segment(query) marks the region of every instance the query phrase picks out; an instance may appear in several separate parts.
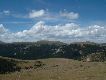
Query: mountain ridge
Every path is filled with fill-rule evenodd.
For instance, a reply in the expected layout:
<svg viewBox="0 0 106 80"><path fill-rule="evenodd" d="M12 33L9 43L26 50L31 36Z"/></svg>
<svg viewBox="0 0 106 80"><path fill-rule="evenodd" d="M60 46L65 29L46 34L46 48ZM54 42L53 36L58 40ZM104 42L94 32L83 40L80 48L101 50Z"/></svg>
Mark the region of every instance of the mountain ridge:
<svg viewBox="0 0 106 80"><path fill-rule="evenodd" d="M87 58L88 58L88 56L91 56L92 53L94 57L94 53L95 53L95 56L98 56L98 53L100 53L99 56L102 56L104 60L100 60L100 61L104 61L106 57L106 46L104 44L100 44L92 42L77 42L68 44L58 41L53 41L41 40L43 41L31 42L18 42L10 43L0 44L0 56L15 58L22 59L33 59L31 60L35 59L50 58L66 58L78 60L83 60ZM95 59L91 59L91 60L95 60L96 61ZM92 57L91 57L89 58L94 58Z"/></svg>

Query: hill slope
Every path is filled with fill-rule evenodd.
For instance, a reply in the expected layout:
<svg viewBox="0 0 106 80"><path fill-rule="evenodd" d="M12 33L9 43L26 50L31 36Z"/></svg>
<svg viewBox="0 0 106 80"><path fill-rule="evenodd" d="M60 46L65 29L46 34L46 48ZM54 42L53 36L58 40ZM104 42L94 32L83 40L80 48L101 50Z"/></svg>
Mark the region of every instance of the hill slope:
<svg viewBox="0 0 106 80"><path fill-rule="evenodd" d="M52 58L65 58L79 60L83 60L90 56L91 54L95 54L95 56L98 56L98 53L100 54L99 57L100 56L100 60L98 60L99 61L105 61L106 59L106 46L103 44L98 44L91 42L82 42L67 44L57 41L39 41L37 42L20 42L10 43L0 44L0 56L15 58L22 59L28 59L33 60L37 59ZM97 61L96 59L92 59L90 60L95 60ZM101 60L102 59L103 57L103 60Z"/></svg>
<svg viewBox="0 0 106 80"><path fill-rule="evenodd" d="M106 62L83 62L69 59L59 58L51 58L47 59L43 59L30 61L22 61L24 62L20 61L17 65L21 67L21 71L20 72L16 72L9 74L4 74L0 75L0 80L105 80L106 78ZM33 67L36 66L38 67Z"/></svg>

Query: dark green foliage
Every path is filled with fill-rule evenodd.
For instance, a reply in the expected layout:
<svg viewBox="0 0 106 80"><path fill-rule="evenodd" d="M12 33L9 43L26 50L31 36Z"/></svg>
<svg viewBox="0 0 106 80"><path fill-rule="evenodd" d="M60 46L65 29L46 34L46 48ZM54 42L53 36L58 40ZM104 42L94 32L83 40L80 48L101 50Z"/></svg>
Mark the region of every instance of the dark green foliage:
<svg viewBox="0 0 106 80"><path fill-rule="evenodd" d="M106 61L106 53L100 52L102 53L93 53L87 56L87 57L91 59L91 61L101 62Z"/></svg>
<svg viewBox="0 0 106 80"><path fill-rule="evenodd" d="M106 46L103 44L99 44L87 42L81 42L77 43L67 44L57 41L39 41L37 42L21 42L17 43L19 42L15 43L4 43L0 44L0 56L10 57L14 58L23 59L35 59L50 58L66 58L80 60L87 57L89 55L93 53L100 53L101 55L101 52L105 54L106 52Z"/></svg>
<svg viewBox="0 0 106 80"><path fill-rule="evenodd" d="M5 73L13 72L16 71L20 71L21 68L17 66L15 61L11 59L8 59L0 58L0 74Z"/></svg>

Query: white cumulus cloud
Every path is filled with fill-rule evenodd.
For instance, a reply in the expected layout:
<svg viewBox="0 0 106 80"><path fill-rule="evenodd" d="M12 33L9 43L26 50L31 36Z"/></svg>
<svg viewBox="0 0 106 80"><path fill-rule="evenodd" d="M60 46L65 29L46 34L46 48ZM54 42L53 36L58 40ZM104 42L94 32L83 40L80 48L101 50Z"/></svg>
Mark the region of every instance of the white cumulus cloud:
<svg viewBox="0 0 106 80"><path fill-rule="evenodd" d="M78 19L79 18L79 14L77 13L72 12L68 12L64 11L66 12L60 12L60 16L65 17L69 19Z"/></svg>
<svg viewBox="0 0 106 80"><path fill-rule="evenodd" d="M29 13L29 18L34 18L43 16L45 14L45 10L41 9L43 10L37 10L39 11L33 10Z"/></svg>
<svg viewBox="0 0 106 80"><path fill-rule="evenodd" d="M102 42L106 42L106 28L102 26L96 25L94 25L86 27L81 27L80 25L73 23L67 23L63 25L62 24L52 25L47 25L44 21L40 21L36 23L35 22L35 26L34 24L30 29L28 29L21 31L12 33L14 32L8 32L8 31L6 32L5 27L4 29L3 25L1 25L0 30L1 30L0 32L5 32L5 33L0 36L0 40L8 42L21 41L30 41L45 40L57 40L65 42L83 41L87 41Z"/></svg>
<svg viewBox="0 0 106 80"><path fill-rule="evenodd" d="M4 28L3 24L0 24L0 34L3 33L7 32L8 30Z"/></svg>

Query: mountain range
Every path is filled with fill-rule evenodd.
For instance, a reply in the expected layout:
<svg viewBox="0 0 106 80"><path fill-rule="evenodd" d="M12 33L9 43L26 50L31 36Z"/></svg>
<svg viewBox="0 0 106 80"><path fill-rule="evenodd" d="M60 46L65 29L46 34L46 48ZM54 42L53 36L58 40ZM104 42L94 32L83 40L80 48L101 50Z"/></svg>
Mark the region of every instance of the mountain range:
<svg viewBox="0 0 106 80"><path fill-rule="evenodd" d="M20 59L31 60L39 59L52 58L66 58L70 59L81 60L85 61L89 59L87 58L91 59L88 61L105 61L106 59L106 47L105 43L96 43L87 41L85 42L76 42L68 44L69 43L65 43L58 41L53 41L41 40L43 41L31 42L17 42L9 43L5 43L1 41L0 42L0 56L14 58Z"/></svg>

